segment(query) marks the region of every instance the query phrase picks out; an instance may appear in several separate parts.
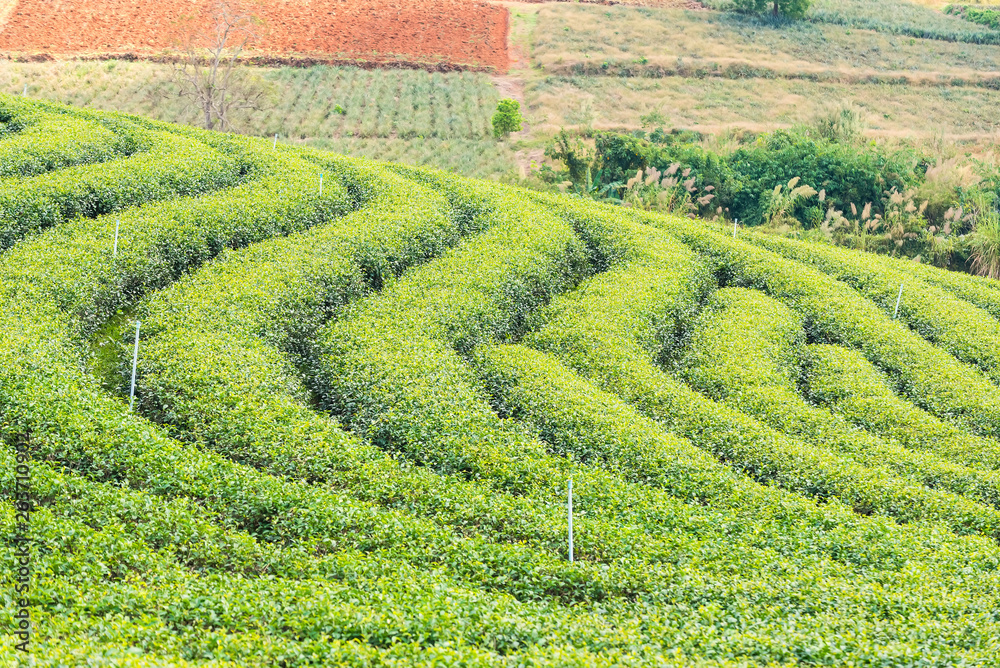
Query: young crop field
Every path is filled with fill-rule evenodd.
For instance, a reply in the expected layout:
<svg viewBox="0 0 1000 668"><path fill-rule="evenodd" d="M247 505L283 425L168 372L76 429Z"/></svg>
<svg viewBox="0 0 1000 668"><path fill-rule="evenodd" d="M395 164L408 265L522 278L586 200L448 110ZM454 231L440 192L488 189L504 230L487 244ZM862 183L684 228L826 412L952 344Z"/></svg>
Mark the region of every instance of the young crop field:
<svg viewBox="0 0 1000 668"><path fill-rule="evenodd" d="M251 75L267 89L269 103L262 109L239 114L233 119L237 130L246 134L269 137L279 134L279 143L296 143L370 158L433 166L473 177L497 178L517 172L513 152L493 139L489 122L499 95L487 74L472 72L433 72L399 69L377 70L320 65L311 67L250 68ZM179 96L168 65L139 61L106 61L9 62L0 73L0 90L73 105L145 115L162 121L198 125L202 120L190 100Z"/></svg>
<svg viewBox="0 0 1000 668"><path fill-rule="evenodd" d="M308 147L0 95L0 497L0 565L4 578L0 664L47 666L678 666L991 666L1000 654L1000 283L901 261L419 168L335 154Z"/></svg>

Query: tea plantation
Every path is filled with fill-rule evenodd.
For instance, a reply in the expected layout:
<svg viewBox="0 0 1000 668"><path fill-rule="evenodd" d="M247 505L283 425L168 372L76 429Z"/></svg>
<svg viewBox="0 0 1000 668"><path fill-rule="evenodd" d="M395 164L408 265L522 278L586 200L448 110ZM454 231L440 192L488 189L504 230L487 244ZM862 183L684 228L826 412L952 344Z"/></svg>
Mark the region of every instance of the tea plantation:
<svg viewBox="0 0 1000 668"><path fill-rule="evenodd" d="M50 666L996 666L1000 651L1000 283L921 265L767 236L430 171L0 95L0 361L2 665ZM567 496L572 481L573 556L570 560Z"/></svg>

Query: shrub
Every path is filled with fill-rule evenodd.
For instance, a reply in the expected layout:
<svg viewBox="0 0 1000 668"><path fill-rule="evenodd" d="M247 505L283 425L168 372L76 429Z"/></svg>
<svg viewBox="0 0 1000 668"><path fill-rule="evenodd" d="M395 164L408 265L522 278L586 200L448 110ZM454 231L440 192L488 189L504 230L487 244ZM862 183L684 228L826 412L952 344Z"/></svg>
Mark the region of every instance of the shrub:
<svg viewBox="0 0 1000 668"><path fill-rule="evenodd" d="M992 7L978 7L966 5L948 5L945 10L946 13L960 16L968 21L988 27L994 30L1000 30L1000 11Z"/></svg>
<svg viewBox="0 0 1000 668"><path fill-rule="evenodd" d="M934 346L884 312L883 308L863 298L850 287L830 279L815 270L762 249L732 240L697 226L675 222L669 228L688 243L713 259L720 273L735 284L757 288L786 304L802 315L807 324L807 333L812 341L842 344L860 350L873 362L892 375L901 393L932 414L978 434L993 438L1000 436L1000 402L992 390L993 384L974 368L957 360L947 352Z"/></svg>
<svg viewBox="0 0 1000 668"><path fill-rule="evenodd" d="M500 100L497 105L497 109L492 118L492 125L494 137L500 139L508 137L511 133L520 131L522 126L523 118L520 112L520 103L512 99L506 98Z"/></svg>
<svg viewBox="0 0 1000 668"><path fill-rule="evenodd" d="M902 193L918 181L914 157L908 153L886 154L880 151L814 139L786 131L777 131L754 142L751 146L738 148L727 160L733 175L733 185L721 191L732 193L727 204L733 217L752 225L760 224L765 218L765 203L760 196L795 178L817 190L825 191L826 202L840 210L849 210L852 204L861 207L871 202L875 213L882 213L884 194L895 188ZM808 223L803 202L791 211L801 222Z"/></svg>
<svg viewBox="0 0 1000 668"><path fill-rule="evenodd" d="M805 358L803 384L808 397L813 401L828 406L861 428L895 441L908 448L933 452L961 464L979 466L991 470L1000 469L1000 443L972 435L925 412L895 395L890 378L873 365L858 351L834 345L818 344L808 346Z"/></svg>
<svg viewBox="0 0 1000 668"><path fill-rule="evenodd" d="M898 318L924 337L968 364L979 367L983 374L1000 382L1000 348L995 344L1000 338L1000 323L978 308L954 297L941 289L910 278L880 257L866 257L841 249L809 245L794 240L750 236L750 240L781 255L815 267L852 287L882 309L887 316L897 317L895 305L899 298Z"/></svg>
<svg viewBox="0 0 1000 668"><path fill-rule="evenodd" d="M801 318L787 307L760 293L742 288L725 288L714 295L694 326L685 356L683 375L694 388L747 414L778 431L833 453L841 453L869 470L862 475L875 473L889 484L898 484L897 477L934 489L946 490L993 507L1000 507L1000 477L996 473L974 470L927 453L915 453L857 430L829 411L810 405L798 393L800 359L803 355L804 335ZM971 506L952 496L951 500L958 508ZM988 526L990 510L979 510Z"/></svg>

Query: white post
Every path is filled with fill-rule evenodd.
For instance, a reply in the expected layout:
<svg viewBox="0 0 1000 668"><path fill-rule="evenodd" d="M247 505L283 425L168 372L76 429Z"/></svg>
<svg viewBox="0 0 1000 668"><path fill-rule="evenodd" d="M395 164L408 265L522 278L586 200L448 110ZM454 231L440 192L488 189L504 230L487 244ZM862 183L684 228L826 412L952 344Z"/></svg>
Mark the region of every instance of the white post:
<svg viewBox="0 0 1000 668"><path fill-rule="evenodd" d="M893 319L897 319L903 288L903 283L901 283L895 307Z"/></svg>
<svg viewBox="0 0 1000 668"><path fill-rule="evenodd" d="M322 196L323 188L323 174L321 171L320 175L319 184L319 195Z"/></svg>
<svg viewBox="0 0 1000 668"><path fill-rule="evenodd" d="M274 138L274 144L273 148L276 149L276 146L278 135L279 134L275 133Z"/></svg>
<svg viewBox="0 0 1000 668"><path fill-rule="evenodd" d="M570 476L568 486L568 503L567 507L568 511L568 534L569 560L572 564L574 560L573 529L573 502L572 498L573 488L573 483L572 478Z"/></svg>
<svg viewBox="0 0 1000 668"><path fill-rule="evenodd" d="M140 322L136 320L136 333L134 347L134 351L132 371L130 395L130 412L133 408L134 404L134 397L136 378L137 362L139 339Z"/></svg>
<svg viewBox="0 0 1000 668"><path fill-rule="evenodd" d="M734 225L733 238L735 239L737 236L737 231L738 219L734 219Z"/></svg>
<svg viewBox="0 0 1000 668"><path fill-rule="evenodd" d="M28 85L26 82L24 85L23 92L23 96L27 96L28 90Z"/></svg>
<svg viewBox="0 0 1000 668"><path fill-rule="evenodd" d="M116 220L116 225L114 241L113 253L113 257L116 258L117 256L118 241L119 237L120 219Z"/></svg>

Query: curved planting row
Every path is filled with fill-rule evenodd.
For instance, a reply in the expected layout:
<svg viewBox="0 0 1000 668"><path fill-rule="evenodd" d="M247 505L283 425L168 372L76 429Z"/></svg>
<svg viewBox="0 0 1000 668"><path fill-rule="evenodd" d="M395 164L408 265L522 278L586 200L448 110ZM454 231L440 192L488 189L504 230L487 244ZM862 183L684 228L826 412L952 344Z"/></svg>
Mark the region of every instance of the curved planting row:
<svg viewBox="0 0 1000 668"><path fill-rule="evenodd" d="M8 169L7 248L0 258L0 525L13 537L25 502L18 466L30 469L33 487L31 608L35 665L305 666L310 665L986 665L996 656L1000 621L993 612L1000 583L997 456L991 349L967 331L992 325L991 286L977 280L916 278L909 309L893 324L884 292L905 270L760 239L781 254L723 237L698 224L405 167L388 166L128 118L3 99L0 169ZM141 321L135 409L128 407L135 318ZM20 542L0 540L0 566L14 572ZM573 480L574 560L569 560L566 493ZM0 613L10 629L19 603L8 596ZM0 663L22 659L8 634Z"/></svg>
<svg viewBox="0 0 1000 668"><path fill-rule="evenodd" d="M78 164L101 162L133 153L139 148L137 137L121 122L115 122L62 108L27 103L16 98L1 96L0 101L0 178L31 176Z"/></svg>
<svg viewBox="0 0 1000 668"><path fill-rule="evenodd" d="M124 240L130 254L109 272L118 280L94 276L93 286L81 285L79 293L70 298L58 296L66 316L62 349L66 363L60 366L54 357L35 359L48 373L54 372L61 386L56 390L36 376L19 387L17 374L8 375L7 407L16 422L6 424L7 439L29 438L35 456L52 457L91 480L125 480L133 487L157 494L179 494L200 500L211 513L241 525L267 541L315 538L328 551L351 541L342 528L355 526L363 547L371 551L373 545L390 551L397 546L414 546L418 552L429 543L438 547L433 558L440 560L449 554L448 537L419 522L398 522L399 513L380 513L361 504L344 504L344 497L254 474L251 469L232 465L172 442L147 425L123 415L121 404L95 390L95 383L73 373L72 330L90 330L111 311L101 307L103 284L133 284L131 298L176 275L178 270L204 259L204 242L218 244L226 230L245 235L282 231L268 226L282 220L294 225L294 209L282 208L280 195L302 199L301 191L281 182L281 190L237 197L232 194L224 215L212 221L215 202L194 201L197 213L181 206L174 213L181 225L162 225L162 209L135 228L144 230L145 235ZM37 279L52 279L51 288L59 281L57 276L19 276L23 292L32 291L35 298L54 298ZM81 242L79 231L63 227L48 236ZM485 551L478 558L465 552L469 565L490 560ZM479 568L458 568L474 579L484 577ZM68 424L72 415L87 412L86 423ZM264 522L264 518L283 516L288 508L292 514L279 523ZM330 188L326 201L343 199L336 188ZM536 563L529 574L534 580L542 576ZM41 244L33 242L24 246L36 251ZM251 212L264 218L256 221L246 215ZM59 266L58 258L49 257L49 264ZM227 244L246 239L237 234ZM18 392L29 384L35 392ZM516 551L510 557L510 563L517 563ZM58 425L42 424L49 418ZM553 565L564 570L557 559Z"/></svg>
<svg viewBox="0 0 1000 668"><path fill-rule="evenodd" d="M402 468L339 431L336 425L314 415L287 388L297 384L279 350L267 343L277 341L282 348L299 349L293 339L310 334L297 329L290 338L285 327L309 318L327 299L331 285L363 282L361 265L352 272L349 265L385 255L377 246L392 238L380 226L406 223L416 241L435 217L419 224L406 210L426 210L424 202L434 202L411 185L407 200L359 210L340 221L304 235L259 246L207 268L193 278L158 296L150 310L152 334L144 345L149 357L142 381L145 399L170 406L162 414L232 456L289 475L401 510L430 514L462 533L503 541L489 552L473 543L446 547L427 535L415 545L391 551L397 560L425 566L439 560L464 581L483 587L509 589L519 597L536 598L548 596L601 600L602 615L613 618L619 631L628 625L613 611L634 608L634 603L606 598L641 593L650 604L663 598L661 581L667 580L670 572L649 563L629 569L613 560L644 546L646 555L657 542L598 522L582 522L590 541L613 541L591 557L610 562L602 569L587 563L543 574L552 554L558 554L558 514L535 499L518 500L452 477L440 477ZM460 217L491 228L502 223L482 210L478 215ZM605 650L635 641L627 632L622 639L602 639ZM367 563L380 563L380 553L365 545ZM281 444L293 433L300 434L294 452ZM358 250L351 250L351 237L368 237ZM200 395L209 416L200 414L194 395ZM479 564L475 572L463 569L462 562ZM480 261L482 254L457 254ZM659 559L669 553L667 546L660 546ZM400 601L400 609L415 614ZM517 543L536 547L528 551ZM578 632L576 643L586 642ZM334 287L332 294L347 295ZM403 514L396 521L408 523Z"/></svg>
<svg viewBox="0 0 1000 668"><path fill-rule="evenodd" d="M316 390L330 399L350 426L386 447L422 457L422 463L459 471L503 489L540 497L565 480L566 474L546 473L552 467L536 442L519 435L489 411L457 354L467 348L468 336L456 325L480 309L490 312L492 296L485 286L503 291L503 281L477 282L478 266L469 277L469 267L459 271L444 264L413 272L389 293L372 299L367 307L332 325L323 337L335 348L320 359L322 376ZM587 490L582 512L633 522L645 522L647 532L668 519L656 507L661 497L653 490L622 504L631 487L601 474L600 470L583 464L574 470L578 487ZM753 519L772 518L762 506L774 508L775 500L758 498L760 506L742 509L739 518L760 531ZM716 470L718 493L705 485L705 477L687 488L699 494L725 494L730 475L723 467ZM433 310L393 308L401 301L424 304L417 288L440 290L433 300ZM584 237L597 241L608 236L607 231L593 226ZM781 536L808 534L808 527L782 527ZM614 468L632 477L646 472L635 471L634 464ZM422 332L428 332L438 343L420 341ZM519 253L521 245L509 245L503 253ZM761 560L742 552L744 563ZM824 542L814 534L809 537L812 545ZM767 582L772 592L781 589L776 582ZM720 521L721 526L741 525L734 517L730 524ZM604 257L615 255L613 243ZM732 536L725 546L734 551ZM477 331L489 337L489 327ZM495 255L483 253L480 262ZM415 314L401 321L404 312ZM337 371L332 378L326 368Z"/></svg>
<svg viewBox="0 0 1000 668"><path fill-rule="evenodd" d="M936 518L963 532L971 530L995 534L995 511L953 496L899 481L880 468L872 469L785 434L751 418L746 413L715 404L653 365L665 342L656 325L639 319L644 310L677 308L666 299L658 305L656 296L642 286L648 282L664 286L695 274L676 258L679 250L647 241L641 245L644 257L603 276L588 287L592 296L555 301L547 318L553 321L528 337L529 344L556 353L571 366L595 378L604 387L620 394L666 427L763 482L770 482L819 498L838 497L862 513L884 513L908 521ZM978 494L993 499L990 474L970 471L934 461L938 478L942 470ZM726 355L712 352L714 361ZM735 340L730 343L738 350L741 343ZM778 400L780 410L789 410Z"/></svg>
<svg viewBox="0 0 1000 668"><path fill-rule="evenodd" d="M789 306L803 317L810 340L841 344L861 351L868 359L891 375L900 392L931 413L981 435L993 438L1000 436L1000 398L995 391L996 386L974 367L961 362L912 331L854 290L801 263L786 259L766 250L733 240L701 226L677 220L665 223L671 232L711 259L716 268L735 284L757 288Z"/></svg>
<svg viewBox="0 0 1000 668"><path fill-rule="evenodd" d="M989 312L949 294L947 290L924 282L864 254L853 253L832 247L813 247L788 239L756 237L755 242L786 257L814 265L822 271L846 283L911 327L929 341L946 350L962 361L980 368L984 374L995 382L1000 381L1000 323ZM899 301L898 314L895 304Z"/></svg>
<svg viewBox="0 0 1000 668"><path fill-rule="evenodd" d="M907 275L913 276L926 283L937 286L986 311L996 318L1000 318L1000 282L987 278L946 271L939 271L934 267L884 256L874 256L876 265L883 264Z"/></svg>
<svg viewBox="0 0 1000 668"><path fill-rule="evenodd" d="M0 252L7 249L27 234L62 224L78 217L93 218L153 201L196 195L237 185L256 168L254 155L247 155L244 144L230 140L204 141L188 132L174 132L169 126L133 120L123 116L107 116L101 124L94 119L95 114L46 112L43 106L29 114L22 109L29 122L27 128L0 141L0 168L25 174L0 179ZM94 155L92 142L108 135L104 152ZM10 96L0 96L0 104L12 106Z"/></svg>
<svg viewBox="0 0 1000 668"><path fill-rule="evenodd" d="M804 353L804 334L801 318L786 306L758 292L741 288L726 288L716 293L693 325L691 339L683 360L683 376L691 386L710 397L727 404L783 433L832 452L842 453L859 464L872 469L867 477L875 476L887 488L897 474L928 487L949 490L994 507L1000 506L1000 478L994 471L979 471L946 461L928 453L915 452L862 432L827 410L810 405L798 390L800 360ZM981 531L994 533L995 514L987 509L975 509L959 501L956 506L961 512L982 515Z"/></svg>
<svg viewBox="0 0 1000 668"><path fill-rule="evenodd" d="M817 344L807 347L803 380L807 394L811 400L827 406L854 424L874 434L916 450L926 450L960 463L991 469L1000 469L1000 443L973 435L933 416L897 396L894 392L889 377L873 365L858 351L827 344Z"/></svg>
<svg viewBox="0 0 1000 668"><path fill-rule="evenodd" d="M458 649L441 648L441 656L497 658L496 651L507 651L537 635L552 636L571 633L578 637L609 638L613 635L601 620L555 606L524 605L507 596L477 592L455 585L447 574L409 569L391 550L381 558L343 552L316 558L312 544L283 548L260 543L245 534L218 528L211 515L185 501L174 501L58 473L36 464L37 493L44 507L33 520L49 549L39 564L52 574L41 581L51 605L41 607L51 650L98 638L106 643L105 651L125 650L133 643L152 643L190 657L223 656L240 664L261 650L320 661L335 661L355 652L377 656L390 646L393 638L415 643L432 636ZM110 614L123 621L110 633L84 627L89 617ZM446 614L468 621L443 629L433 604L444 595L452 606ZM345 641L327 646L310 638L322 635ZM4 526L12 527L11 505L5 504ZM281 618L284 630L277 634L269 619ZM401 619L394 610L405 608L410 614ZM493 649L462 648L472 643ZM264 656L251 665L268 665Z"/></svg>

